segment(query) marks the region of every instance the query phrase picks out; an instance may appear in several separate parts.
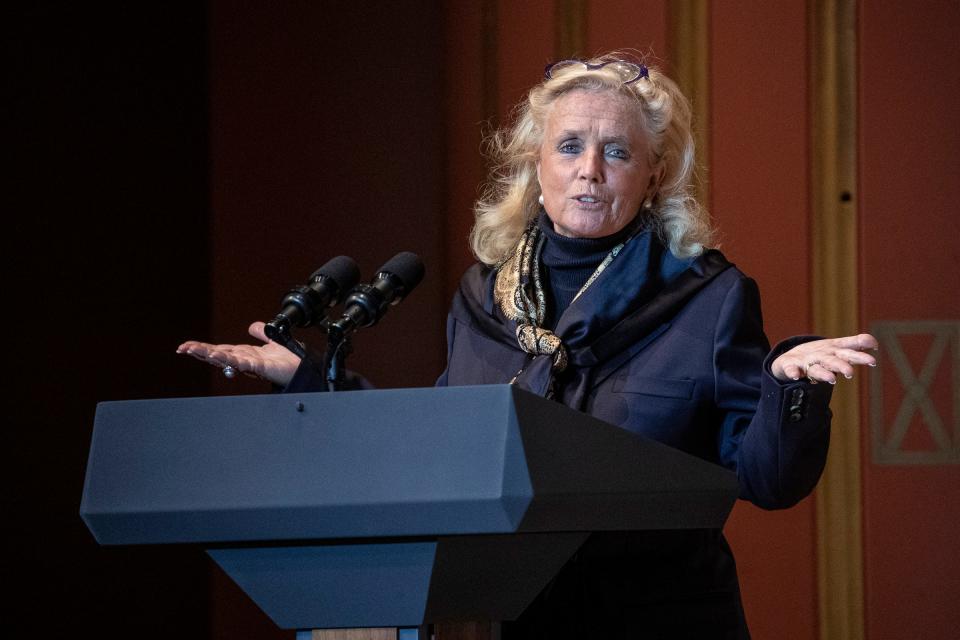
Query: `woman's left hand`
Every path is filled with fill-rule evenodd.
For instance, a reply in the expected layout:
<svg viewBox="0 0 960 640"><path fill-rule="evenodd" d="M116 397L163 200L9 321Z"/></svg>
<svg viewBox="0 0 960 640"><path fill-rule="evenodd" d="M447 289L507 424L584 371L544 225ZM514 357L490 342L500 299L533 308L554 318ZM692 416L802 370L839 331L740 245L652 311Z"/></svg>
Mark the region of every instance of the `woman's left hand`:
<svg viewBox="0 0 960 640"><path fill-rule="evenodd" d="M817 340L801 344L780 355L771 365L772 374L779 380L785 382L805 377L814 383L821 381L835 385L839 374L848 379L853 378L855 365L876 366L876 359L864 350L878 350L878 341L871 334L858 334L860 335Z"/></svg>

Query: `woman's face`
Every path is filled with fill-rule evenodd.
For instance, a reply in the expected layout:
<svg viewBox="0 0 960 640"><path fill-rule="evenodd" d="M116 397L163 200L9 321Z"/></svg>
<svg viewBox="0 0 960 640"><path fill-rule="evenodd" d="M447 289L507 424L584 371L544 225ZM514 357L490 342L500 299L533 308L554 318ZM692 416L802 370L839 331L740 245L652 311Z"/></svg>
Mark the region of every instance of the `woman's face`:
<svg viewBox="0 0 960 640"><path fill-rule="evenodd" d="M645 200L654 197L662 175L662 168L654 171L649 164L649 149L637 104L626 97L609 91L601 92L575 90L557 99L547 117L544 139L537 164L537 173L544 200L544 207L557 232L563 236L596 238L616 234L636 217Z"/></svg>

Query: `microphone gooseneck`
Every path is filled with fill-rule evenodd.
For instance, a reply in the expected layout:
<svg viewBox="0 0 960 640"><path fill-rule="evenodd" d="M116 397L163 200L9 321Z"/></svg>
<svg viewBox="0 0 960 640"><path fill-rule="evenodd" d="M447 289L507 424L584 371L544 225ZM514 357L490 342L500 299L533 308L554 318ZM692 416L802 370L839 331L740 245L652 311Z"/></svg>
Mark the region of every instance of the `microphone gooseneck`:
<svg viewBox="0 0 960 640"><path fill-rule="evenodd" d="M327 326L328 344L324 366L329 391L335 391L342 384L344 369L344 360L350 349L349 336L358 329L372 326L380 320L391 306L399 303L420 283L424 275L424 266L418 255L402 251L385 263L378 271L371 283L355 286L346 299L341 317Z"/></svg>

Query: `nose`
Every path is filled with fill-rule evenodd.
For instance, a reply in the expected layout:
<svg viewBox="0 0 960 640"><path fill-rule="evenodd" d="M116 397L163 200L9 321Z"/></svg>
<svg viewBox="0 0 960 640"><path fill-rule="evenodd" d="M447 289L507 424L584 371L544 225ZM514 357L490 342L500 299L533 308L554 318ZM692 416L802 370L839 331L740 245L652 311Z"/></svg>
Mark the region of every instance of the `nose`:
<svg viewBox="0 0 960 640"><path fill-rule="evenodd" d="M595 149L587 149L580 155L579 172L579 179L598 183L603 181L603 154Z"/></svg>

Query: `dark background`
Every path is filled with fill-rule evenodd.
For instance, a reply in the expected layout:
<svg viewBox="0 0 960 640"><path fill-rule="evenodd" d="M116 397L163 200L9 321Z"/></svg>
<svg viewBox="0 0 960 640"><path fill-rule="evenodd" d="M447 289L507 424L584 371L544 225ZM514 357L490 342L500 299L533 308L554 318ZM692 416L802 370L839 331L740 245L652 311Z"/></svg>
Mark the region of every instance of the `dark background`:
<svg viewBox="0 0 960 640"><path fill-rule="evenodd" d="M183 339L243 340L248 322L275 314L281 295L332 256L342 253L356 257L365 278L398 250L421 253L429 275L416 293L369 334L359 335L351 364L382 386L428 386L443 367L444 275L440 22L436 2L365 3L363 8L324 2L253 3L213 1L152 4L41 2L4 9L7 155L14 168L4 189L8 273L13 283L7 333L14 381L4 433L7 487L3 494L3 601L0 630L4 638L88 632L100 637L285 637L208 561L201 548L100 548L78 517L84 470L96 405L99 401L268 391L263 382L242 380L229 383L200 364L173 353Z"/></svg>

